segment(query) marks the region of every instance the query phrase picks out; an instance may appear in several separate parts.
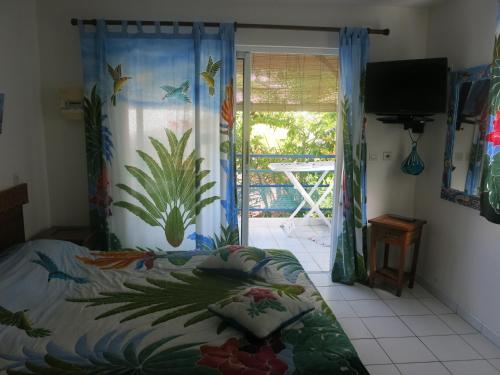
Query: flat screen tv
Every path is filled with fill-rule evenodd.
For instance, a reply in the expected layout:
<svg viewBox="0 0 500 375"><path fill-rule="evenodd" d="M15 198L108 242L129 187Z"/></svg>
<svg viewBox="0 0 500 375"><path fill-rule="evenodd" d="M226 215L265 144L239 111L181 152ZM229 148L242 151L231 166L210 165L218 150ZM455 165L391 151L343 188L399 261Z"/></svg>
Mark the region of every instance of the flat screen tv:
<svg viewBox="0 0 500 375"><path fill-rule="evenodd" d="M446 112L447 86L448 67L446 58L434 58L430 59L423 59L368 63L366 71L365 94L365 112L381 115L393 115L404 116L408 115L423 116Z"/></svg>

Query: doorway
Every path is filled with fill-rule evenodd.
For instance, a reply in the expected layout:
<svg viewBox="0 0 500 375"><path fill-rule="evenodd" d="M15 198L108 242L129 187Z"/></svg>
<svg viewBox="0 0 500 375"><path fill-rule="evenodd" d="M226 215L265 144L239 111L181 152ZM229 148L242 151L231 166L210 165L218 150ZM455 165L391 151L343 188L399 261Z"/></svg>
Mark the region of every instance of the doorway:
<svg viewBox="0 0 500 375"><path fill-rule="evenodd" d="M337 112L338 80L338 58L336 49L318 50L307 48L297 48L289 49L240 46L237 53L235 138L237 158L237 190L242 244L266 248L280 248L292 251L307 271L330 271L330 246L334 172L331 167L335 161L335 135Z"/></svg>

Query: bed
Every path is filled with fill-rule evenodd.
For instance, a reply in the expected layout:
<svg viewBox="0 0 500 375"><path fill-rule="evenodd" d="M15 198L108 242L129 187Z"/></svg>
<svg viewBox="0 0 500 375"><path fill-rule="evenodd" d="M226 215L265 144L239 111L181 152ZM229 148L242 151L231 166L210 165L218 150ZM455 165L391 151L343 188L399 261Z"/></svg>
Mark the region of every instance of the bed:
<svg viewBox="0 0 500 375"><path fill-rule="evenodd" d="M202 271L195 267L209 255L202 251L154 253L129 249L113 252L98 252L67 242L50 240L24 241L21 206L28 200L25 187L9 195L9 204L4 204L6 193L0 193L0 223L9 223L9 238L1 231L0 265L0 369L10 374L253 374L368 374L346 335L294 256L290 252L282 250L267 250L271 259L254 278L242 278ZM315 303L315 310L266 339L258 340L229 326L206 309L207 305L246 287L255 285L281 288L298 287Z"/></svg>

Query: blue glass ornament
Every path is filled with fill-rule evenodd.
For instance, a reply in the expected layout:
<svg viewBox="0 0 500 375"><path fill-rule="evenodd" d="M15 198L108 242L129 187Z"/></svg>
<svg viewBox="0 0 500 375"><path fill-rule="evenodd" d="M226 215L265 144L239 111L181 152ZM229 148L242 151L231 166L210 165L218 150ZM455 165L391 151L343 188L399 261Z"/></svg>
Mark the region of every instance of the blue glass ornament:
<svg viewBox="0 0 500 375"><path fill-rule="evenodd" d="M405 160L401 163L401 169L404 173L412 175L419 175L423 171L425 167L424 163L418 154L417 149L417 142L413 140L412 144L412 148L411 152Z"/></svg>

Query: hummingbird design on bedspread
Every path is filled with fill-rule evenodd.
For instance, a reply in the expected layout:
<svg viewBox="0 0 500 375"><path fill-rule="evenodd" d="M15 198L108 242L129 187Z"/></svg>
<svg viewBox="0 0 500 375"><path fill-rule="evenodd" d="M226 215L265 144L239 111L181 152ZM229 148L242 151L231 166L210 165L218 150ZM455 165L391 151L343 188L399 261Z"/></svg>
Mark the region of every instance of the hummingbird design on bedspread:
<svg viewBox="0 0 500 375"><path fill-rule="evenodd" d="M110 74L114 82L113 87L113 93L111 97L111 101L114 107L115 105L116 107L116 98L118 93L122 90L124 85L126 81L132 78L133 77L123 76L122 77L121 64L117 65L113 70L113 67L108 64L107 65L109 74Z"/></svg>
<svg viewBox="0 0 500 375"><path fill-rule="evenodd" d="M210 55L209 58L206 69L205 71L201 73L201 76L206 83L208 87L210 96L214 96L215 92L215 76L220 68L222 63L222 59L214 63L212 58Z"/></svg>
<svg viewBox="0 0 500 375"><path fill-rule="evenodd" d="M32 260L32 262L37 264L43 267L49 272L48 277L48 282L53 279L71 280L79 284L89 283L88 279L81 277L77 277L69 275L62 271L60 271L56 264L46 255L38 251L36 252L40 259Z"/></svg>
<svg viewBox="0 0 500 375"><path fill-rule="evenodd" d="M191 99L189 97L188 93L190 85L189 86L189 81L184 81L181 85L177 87L166 85L161 86L161 89L165 91L165 94L162 100L173 98L189 103L191 103Z"/></svg>
<svg viewBox="0 0 500 375"><path fill-rule="evenodd" d="M0 306L0 324L8 326L13 326L21 330L25 331L28 336L33 337L43 337L48 336L52 333L50 330L42 328L33 328L31 323L26 315L27 310L18 311L14 313Z"/></svg>

